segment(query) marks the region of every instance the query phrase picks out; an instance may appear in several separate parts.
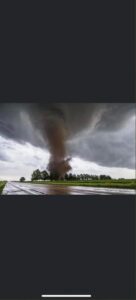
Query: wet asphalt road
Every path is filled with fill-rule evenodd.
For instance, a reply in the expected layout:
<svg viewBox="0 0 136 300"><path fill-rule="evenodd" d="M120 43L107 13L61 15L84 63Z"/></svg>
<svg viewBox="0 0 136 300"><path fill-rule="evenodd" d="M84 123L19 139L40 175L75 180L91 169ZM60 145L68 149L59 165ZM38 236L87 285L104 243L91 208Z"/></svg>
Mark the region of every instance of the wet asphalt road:
<svg viewBox="0 0 136 300"><path fill-rule="evenodd" d="M91 195L95 194L100 195L123 194L135 194L135 190L127 189L107 188L92 187L78 186L71 186L59 185L39 184L24 183L16 182L7 182L2 194L5 195Z"/></svg>

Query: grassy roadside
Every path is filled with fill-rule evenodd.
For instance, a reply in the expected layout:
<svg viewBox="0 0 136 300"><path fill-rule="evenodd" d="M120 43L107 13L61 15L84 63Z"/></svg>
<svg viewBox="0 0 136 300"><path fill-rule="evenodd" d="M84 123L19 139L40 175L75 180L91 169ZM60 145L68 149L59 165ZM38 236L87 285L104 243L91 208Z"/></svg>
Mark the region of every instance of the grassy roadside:
<svg viewBox="0 0 136 300"><path fill-rule="evenodd" d="M0 194L2 194L2 192L5 186L6 182L7 181L0 181Z"/></svg>
<svg viewBox="0 0 136 300"><path fill-rule="evenodd" d="M115 188L121 188L132 189L136 189L136 180L134 179L128 179L118 180L111 179L113 180L99 180L81 181L62 181L64 180L58 181L54 181L56 180L50 181L29 181L29 183L42 184L59 185L76 186L96 187L100 187Z"/></svg>

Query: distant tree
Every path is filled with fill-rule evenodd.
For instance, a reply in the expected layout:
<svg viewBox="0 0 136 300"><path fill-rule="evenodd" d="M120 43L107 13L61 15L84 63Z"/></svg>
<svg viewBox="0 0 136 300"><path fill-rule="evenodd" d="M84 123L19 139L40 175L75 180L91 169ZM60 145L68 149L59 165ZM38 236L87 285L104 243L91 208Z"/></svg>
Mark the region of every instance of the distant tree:
<svg viewBox="0 0 136 300"><path fill-rule="evenodd" d="M77 175L77 180L80 180L80 175Z"/></svg>
<svg viewBox="0 0 136 300"><path fill-rule="evenodd" d="M73 178L73 177L72 173L69 173L69 178L67 179L72 180Z"/></svg>
<svg viewBox="0 0 136 300"><path fill-rule="evenodd" d="M41 178L41 173L39 169L38 169L34 171L33 172L31 178L32 181L36 180L40 180Z"/></svg>
<svg viewBox="0 0 136 300"><path fill-rule="evenodd" d="M44 171L41 171L41 178L42 180L46 180L49 179L49 175L47 171L46 170L42 170Z"/></svg>
<svg viewBox="0 0 136 300"><path fill-rule="evenodd" d="M64 177L65 180L68 180L69 178L69 174L66 173Z"/></svg>
<svg viewBox="0 0 136 300"><path fill-rule="evenodd" d="M107 178L105 179L111 180L112 179L109 175L105 177Z"/></svg>
<svg viewBox="0 0 136 300"><path fill-rule="evenodd" d="M53 172L50 172L50 176L49 177L51 181L54 180L59 180L60 175L56 172L55 171L51 171Z"/></svg>
<svg viewBox="0 0 136 300"><path fill-rule="evenodd" d="M77 177L74 173L72 176L72 180L75 180L73 181L77 180Z"/></svg>
<svg viewBox="0 0 136 300"><path fill-rule="evenodd" d="M20 180L20 182L24 182L25 181L25 177L21 177Z"/></svg>
<svg viewBox="0 0 136 300"><path fill-rule="evenodd" d="M90 175L88 174L84 174L84 180L89 180L90 179Z"/></svg>
<svg viewBox="0 0 136 300"><path fill-rule="evenodd" d="M93 180L98 180L100 178L96 175L93 175Z"/></svg>
<svg viewBox="0 0 136 300"><path fill-rule="evenodd" d="M105 180L108 179L106 180L110 179L108 180L112 179L110 176L106 175L100 175L100 180Z"/></svg>
<svg viewBox="0 0 136 300"><path fill-rule="evenodd" d="M108 175L101 174L100 176L96 175L84 174L85 173L77 175L76 174L68 173L65 174L64 177L60 177L60 173L59 175L56 171L53 170L49 175L48 172L45 170L41 171L38 169L33 171L31 179L32 181L35 180L41 180L39 179L46 180L48 179L53 180L63 180L74 181L78 180L79 181L96 180L111 180L112 178Z"/></svg>

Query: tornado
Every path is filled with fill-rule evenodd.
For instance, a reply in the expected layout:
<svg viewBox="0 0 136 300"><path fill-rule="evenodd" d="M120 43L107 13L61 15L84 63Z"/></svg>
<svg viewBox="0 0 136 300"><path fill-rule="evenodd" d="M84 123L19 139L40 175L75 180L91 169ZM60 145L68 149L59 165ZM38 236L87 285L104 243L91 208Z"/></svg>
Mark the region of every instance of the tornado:
<svg viewBox="0 0 136 300"><path fill-rule="evenodd" d="M59 179L63 179L65 174L71 169L70 163L70 159L67 155L66 146L67 132L65 124L65 121L62 114L58 111L53 109L50 112L50 110L45 114L45 118L44 122L45 126L45 137L47 138L49 150L50 152L50 160L48 165L48 169L53 178Z"/></svg>
<svg viewBox="0 0 136 300"><path fill-rule="evenodd" d="M78 104L72 103L73 104L56 103L58 104L40 105L33 105L32 110L30 114L31 116L31 120L35 128L37 128L44 139L48 144L48 148L50 153L50 157L48 165L48 170L53 179L63 179L66 173L71 170L70 162L71 158L67 144L68 140L80 132L90 124L91 124L92 128L98 119L101 112L101 107L99 103L99 105L93 104L89 105L83 104Z"/></svg>
<svg viewBox="0 0 136 300"><path fill-rule="evenodd" d="M89 138L100 135L104 132L109 133L114 132L120 128L122 128L125 122L135 114L135 105L131 103L126 104L114 103L65 103L50 103L0 103L0 135L21 143L30 143L35 146L45 149L48 149L50 153L50 157L48 165L48 170L56 179L63 179L65 174L72 168L70 164L72 155L76 153L80 153L80 148L77 149L73 141L75 141L79 136L81 143L87 133ZM86 159L90 159L90 155L93 145L89 144L89 152L87 153L85 147L82 156L86 153Z"/></svg>

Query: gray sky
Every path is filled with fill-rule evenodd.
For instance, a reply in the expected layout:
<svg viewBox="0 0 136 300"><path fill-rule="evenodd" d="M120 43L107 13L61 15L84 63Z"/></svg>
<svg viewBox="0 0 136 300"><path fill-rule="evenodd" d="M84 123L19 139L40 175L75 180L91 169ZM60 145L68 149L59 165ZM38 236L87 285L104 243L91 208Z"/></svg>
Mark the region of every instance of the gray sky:
<svg viewBox="0 0 136 300"><path fill-rule="evenodd" d="M45 107L38 106L35 109L33 104L24 108L23 105L10 104L12 105L2 105L0 111L0 179L16 180L23 176L29 179L33 170L37 168L46 169L48 164L50 155L48 142L46 138L46 134L43 134L43 111L46 111L45 117L51 115L52 119L59 118L64 121L61 125L66 127L66 133L68 132L66 140L66 146L67 154L72 157L71 164L72 168L72 172L77 174L82 173L97 174L106 174L110 175L114 178L135 178L135 112L133 104L92 104L72 104L58 104L49 110Z"/></svg>

